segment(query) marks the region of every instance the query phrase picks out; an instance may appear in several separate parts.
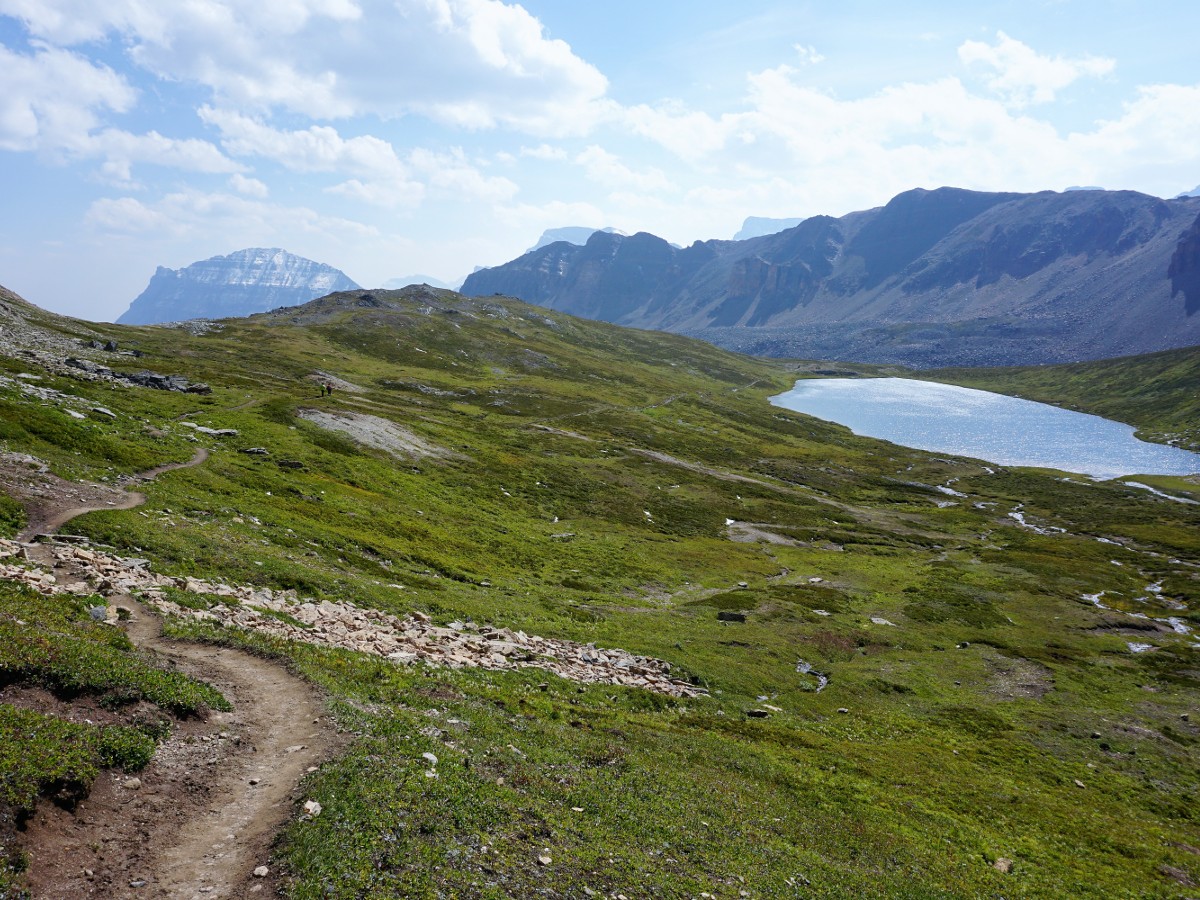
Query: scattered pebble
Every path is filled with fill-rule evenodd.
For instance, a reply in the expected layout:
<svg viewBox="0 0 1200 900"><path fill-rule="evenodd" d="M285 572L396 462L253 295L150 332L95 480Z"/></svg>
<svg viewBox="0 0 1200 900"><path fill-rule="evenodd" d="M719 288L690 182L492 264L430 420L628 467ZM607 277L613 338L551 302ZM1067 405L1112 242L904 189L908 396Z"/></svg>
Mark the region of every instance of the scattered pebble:
<svg viewBox="0 0 1200 900"><path fill-rule="evenodd" d="M261 878L266 877L269 873L269 868L265 864L254 869L253 874L256 877Z"/></svg>

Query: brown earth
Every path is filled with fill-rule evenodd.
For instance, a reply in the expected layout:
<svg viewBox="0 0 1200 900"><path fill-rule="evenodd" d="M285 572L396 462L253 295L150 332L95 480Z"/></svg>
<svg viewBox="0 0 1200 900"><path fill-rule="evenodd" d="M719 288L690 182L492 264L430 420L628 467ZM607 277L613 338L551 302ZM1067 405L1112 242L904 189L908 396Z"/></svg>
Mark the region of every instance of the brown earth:
<svg viewBox="0 0 1200 900"><path fill-rule="evenodd" d="M27 524L15 539L27 542L40 534L52 534L71 520L88 512L133 508L145 502L144 494L124 490L118 487L84 482L70 482L50 473L44 464L32 457L19 454L0 454L0 487L20 502L26 510ZM164 464L138 474L129 479L128 484L144 484L166 472L197 465L207 460L209 455L207 450L200 447L188 462Z"/></svg>
<svg viewBox="0 0 1200 900"><path fill-rule="evenodd" d="M87 797L71 811L43 802L26 825L20 840L29 857L28 884L34 898L52 900L92 896L110 898L234 898L272 895L280 885L278 872L256 877L253 870L268 863L275 834L297 812L301 780L306 772L334 754L341 742L326 718L322 698L312 686L287 672L281 664L237 650L166 640L158 620L130 596L114 597L114 603L134 611L125 626L135 645L176 669L214 684L234 706L233 712L212 711L200 718L179 722L146 769L132 777L114 771L102 774ZM30 524L24 534L47 534L79 514L97 509L131 508L144 501L144 496L98 485L78 485L58 479L27 459L0 464L0 485L26 503ZM28 689L9 689L0 700L80 719L108 721L89 701L68 704ZM164 465L135 477L143 483L168 470L203 463L208 452L201 450L187 463ZM55 562L48 546L30 547L31 561L50 568ZM78 573L60 565L53 572L60 580L78 580ZM30 481L37 482L34 490L19 489Z"/></svg>

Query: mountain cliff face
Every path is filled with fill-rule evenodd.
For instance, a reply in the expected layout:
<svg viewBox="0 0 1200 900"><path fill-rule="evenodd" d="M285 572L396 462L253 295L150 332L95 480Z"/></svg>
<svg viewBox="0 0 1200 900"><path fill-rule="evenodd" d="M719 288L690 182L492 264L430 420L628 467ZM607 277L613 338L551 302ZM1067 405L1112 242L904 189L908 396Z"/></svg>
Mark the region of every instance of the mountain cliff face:
<svg viewBox="0 0 1200 900"><path fill-rule="evenodd" d="M1181 237L1172 257L1168 273L1171 280L1172 298L1181 292L1184 296L1186 313L1191 316L1200 311L1200 215Z"/></svg>
<svg viewBox="0 0 1200 900"><path fill-rule="evenodd" d="M558 243L468 277L462 291L469 294L503 293L563 311L622 324L691 334L740 351L765 355L894 362L917 366L1033 364L1101 358L1200 344L1200 198L1161 199L1133 192L985 193L945 188L905 192L880 208L833 218L817 215L784 232L740 241L707 241L679 251L653 235L594 235L583 248Z"/></svg>
<svg viewBox="0 0 1200 900"><path fill-rule="evenodd" d="M216 256L177 270L159 267L147 287L117 321L122 324L149 324L198 318L223 318L244 316L282 306L298 305L332 292L359 289L358 285L338 269L277 249L249 248L224 256Z"/></svg>

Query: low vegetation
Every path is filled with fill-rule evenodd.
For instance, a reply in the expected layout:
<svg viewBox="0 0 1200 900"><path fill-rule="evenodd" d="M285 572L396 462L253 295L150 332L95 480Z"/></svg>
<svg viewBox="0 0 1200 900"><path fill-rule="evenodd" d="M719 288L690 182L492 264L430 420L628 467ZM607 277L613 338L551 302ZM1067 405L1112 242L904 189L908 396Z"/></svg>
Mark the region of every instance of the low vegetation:
<svg viewBox="0 0 1200 900"><path fill-rule="evenodd" d="M206 708L228 708L228 702L211 687L154 666L137 653L122 631L94 621L87 599L50 598L6 581L0 583L0 774L0 897L15 889L12 878L24 865L15 830L32 811L40 796L70 808L86 794L101 769L116 767L130 772L143 768L150 760L157 742L170 733L172 717L195 714ZM83 717L64 717L55 707L80 698L94 700L123 724L95 724Z"/></svg>
<svg viewBox="0 0 1200 900"><path fill-rule="evenodd" d="M443 624L466 619L663 658L710 693L684 702L635 689L575 684L532 669L505 673L410 666L193 623L173 623L173 634L272 653L328 691L336 721L356 739L304 786L324 811L289 826L278 849L291 898L387 896L936 897L1188 897L1200 875L1197 637L1200 626L1200 508L1126 487L921 453L875 441L766 403L796 377L789 364L744 358L678 337L627 331L505 301L416 289L399 294L345 295L193 335L173 329L105 327L103 334L147 354L136 363L213 385L204 398L46 376L41 384L116 413L72 425L13 386L0 387L4 449L35 454L62 476L113 481L155 462L187 459L198 443L213 452L206 464L160 477L141 509L88 514L68 529L152 562L156 571L268 586L400 613L418 609ZM45 685L82 685L91 692L131 690L175 712L171 697L218 703L200 688L132 678L104 687L73 654L79 635L60 623L32 665ZM305 408L386 418L441 452L433 456L371 447L300 417ZM180 419L237 434L218 438L183 426ZM332 397L320 396L324 372L342 379ZM63 614L89 634L82 607Z"/></svg>

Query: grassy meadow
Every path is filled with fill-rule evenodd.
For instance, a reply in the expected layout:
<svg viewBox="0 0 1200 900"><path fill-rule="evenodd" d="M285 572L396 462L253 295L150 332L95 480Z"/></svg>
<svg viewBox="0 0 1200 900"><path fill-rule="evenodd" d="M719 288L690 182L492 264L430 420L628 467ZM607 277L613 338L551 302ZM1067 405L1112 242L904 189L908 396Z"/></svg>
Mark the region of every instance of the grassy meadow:
<svg viewBox="0 0 1200 900"><path fill-rule="evenodd" d="M105 482L209 448L210 460L147 484L145 506L78 518L66 530L151 561L156 571L283 588L398 613L419 609L441 623L470 620L664 658L710 696L680 701L631 688L576 684L533 669L507 673L411 666L196 624L173 623L172 633L269 653L327 691L336 720L355 740L305 784L325 812L289 826L276 847L291 897L906 897L1195 897L1200 874L1200 644L1152 618L1200 629L1200 508L1120 485L934 455L879 442L767 403L807 366L738 356L677 336L619 329L504 300L411 289L337 296L192 334L179 329L88 326L145 355L107 359L107 366L182 374L213 387L204 397L53 377L20 358L0 359L0 375L43 374L38 382L116 413L79 420L9 384L0 386L0 450L33 454L65 478ZM1196 436L1195 395L1174 382L1200 355L1179 354L1022 373L938 372L939 378L1077 405L1162 433ZM0 657L5 683L35 682L63 696L112 694L112 684L77 673L87 655L129 652L71 611L7 588L0 596L0 627L39 622L57 664ZM383 418L413 433L431 453L386 452L310 421L312 411ZM105 735L53 736L81 778L97 766L138 761L109 751ZM121 680L169 711L176 700L219 705L220 697L140 671ZM48 766L0 796L12 812L57 776ZM25 725L0 703L0 759L12 759ZM1200 499L1200 485L1172 478L1154 483ZM22 513L0 502L0 527L15 533ZM181 422L239 431L231 438L201 435ZM438 778L425 777L427 751L439 757ZM75 324L47 317L46 325L72 335ZM1043 535L1008 515L1019 510Z"/></svg>

